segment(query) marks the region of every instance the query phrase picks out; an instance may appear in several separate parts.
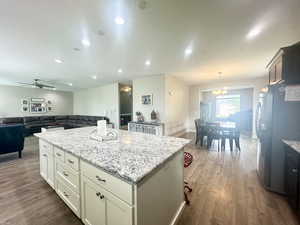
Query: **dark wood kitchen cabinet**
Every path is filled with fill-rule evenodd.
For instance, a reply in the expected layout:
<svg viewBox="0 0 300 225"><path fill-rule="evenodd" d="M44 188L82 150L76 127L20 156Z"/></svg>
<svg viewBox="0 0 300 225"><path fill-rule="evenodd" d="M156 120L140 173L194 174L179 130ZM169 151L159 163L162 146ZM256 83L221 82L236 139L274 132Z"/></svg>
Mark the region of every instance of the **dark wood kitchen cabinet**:
<svg viewBox="0 0 300 225"><path fill-rule="evenodd" d="M300 208L299 205L299 157L299 153L290 147L286 145L285 148L286 153L285 168L285 189L287 196L288 201L290 205L293 209L297 210Z"/></svg>
<svg viewBox="0 0 300 225"><path fill-rule="evenodd" d="M270 85L283 81L287 84L296 84L300 83L300 42L290 46L281 48L276 54L271 61L267 66L267 67L269 71L269 83Z"/></svg>

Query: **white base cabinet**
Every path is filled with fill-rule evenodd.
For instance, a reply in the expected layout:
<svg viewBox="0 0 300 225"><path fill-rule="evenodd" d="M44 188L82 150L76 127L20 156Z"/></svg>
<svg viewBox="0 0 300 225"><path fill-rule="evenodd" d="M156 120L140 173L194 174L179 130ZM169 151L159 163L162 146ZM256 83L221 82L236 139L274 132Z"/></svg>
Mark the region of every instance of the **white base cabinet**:
<svg viewBox="0 0 300 225"><path fill-rule="evenodd" d="M54 169L54 163L53 150L53 146L49 145L45 142L44 141L40 141L39 145L40 149L40 174L44 179L53 189L55 184L54 185L55 180L54 175L55 170Z"/></svg>
<svg viewBox="0 0 300 225"><path fill-rule="evenodd" d="M83 177L82 180L82 195L81 193L82 201L82 218L83 222L87 225L133 225L133 208L129 205L116 197L111 193L102 188L98 185L95 184L87 178Z"/></svg>
<svg viewBox="0 0 300 225"><path fill-rule="evenodd" d="M40 139L40 174L49 184L76 215L83 221L85 225L174 225L179 217L185 205L183 191L184 191L183 172L183 151L181 151L161 166L153 171L139 183L135 184L130 183L112 175L88 163L73 155Z"/></svg>

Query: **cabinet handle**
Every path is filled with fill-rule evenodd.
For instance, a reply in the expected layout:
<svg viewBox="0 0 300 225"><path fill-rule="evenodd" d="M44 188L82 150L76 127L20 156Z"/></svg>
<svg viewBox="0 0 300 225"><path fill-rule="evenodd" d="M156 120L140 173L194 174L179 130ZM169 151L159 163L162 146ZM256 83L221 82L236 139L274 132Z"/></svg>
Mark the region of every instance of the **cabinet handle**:
<svg viewBox="0 0 300 225"><path fill-rule="evenodd" d="M69 198L69 195L65 192L63 192L63 195L68 198Z"/></svg>
<svg viewBox="0 0 300 225"><path fill-rule="evenodd" d="M63 170L63 175L67 177L68 177L68 174L64 171Z"/></svg>
<svg viewBox="0 0 300 225"><path fill-rule="evenodd" d="M101 182L106 182L106 180L105 179L101 179L97 174L96 179Z"/></svg>
<svg viewBox="0 0 300 225"><path fill-rule="evenodd" d="M69 163L74 164L74 161L70 160L68 160Z"/></svg>
<svg viewBox="0 0 300 225"><path fill-rule="evenodd" d="M292 169L293 174L294 173L298 173L298 169Z"/></svg>
<svg viewBox="0 0 300 225"><path fill-rule="evenodd" d="M43 154L44 157L47 157L47 154Z"/></svg>
<svg viewBox="0 0 300 225"><path fill-rule="evenodd" d="M56 153L56 154L59 158L61 155L60 153Z"/></svg>
<svg viewBox="0 0 300 225"><path fill-rule="evenodd" d="M99 192L97 192L96 195L98 197L100 197L100 199L104 199L104 195L103 195Z"/></svg>

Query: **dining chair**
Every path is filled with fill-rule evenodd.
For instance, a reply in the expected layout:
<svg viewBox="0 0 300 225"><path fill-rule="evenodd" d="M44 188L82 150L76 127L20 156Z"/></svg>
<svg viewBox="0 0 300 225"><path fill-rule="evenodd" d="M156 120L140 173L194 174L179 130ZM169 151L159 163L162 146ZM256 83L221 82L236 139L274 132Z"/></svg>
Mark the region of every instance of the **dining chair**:
<svg viewBox="0 0 300 225"><path fill-rule="evenodd" d="M219 124L217 123L209 123L208 127L207 125L208 132L207 136L208 138L207 145L208 149L210 149L214 141L216 140L218 144L218 152L220 148L220 141L221 137Z"/></svg>
<svg viewBox="0 0 300 225"><path fill-rule="evenodd" d="M200 145L203 146L204 138L207 134L207 133L204 126L202 126L201 121L200 119L196 119L195 122L196 133L196 137L195 144L197 145L199 142L200 140Z"/></svg>
<svg viewBox="0 0 300 225"><path fill-rule="evenodd" d="M197 145L199 141L200 137L200 119L196 119L194 120L195 124L196 136L195 140L195 144Z"/></svg>

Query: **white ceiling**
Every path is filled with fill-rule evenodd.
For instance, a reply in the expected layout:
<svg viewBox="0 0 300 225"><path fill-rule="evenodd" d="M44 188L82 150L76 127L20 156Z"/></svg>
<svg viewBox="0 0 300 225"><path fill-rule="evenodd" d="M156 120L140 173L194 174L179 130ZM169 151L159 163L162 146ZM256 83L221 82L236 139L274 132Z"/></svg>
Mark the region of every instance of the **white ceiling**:
<svg viewBox="0 0 300 225"><path fill-rule="evenodd" d="M29 82L34 78L39 78L59 83L60 88L68 90L68 83L73 83L72 89L91 87L114 81L132 79L146 75L163 74L176 75L190 84L213 82L219 79L218 71L223 71L222 79L241 79L262 76L266 74L265 66L279 48L291 44L300 40L300 0L162 0L147 0L147 7L143 10L138 7L138 0L30 0L23 1L16 0L1 0L0 5L0 84L12 84L16 82ZM254 29L259 29L260 33L251 40L247 39L247 34ZM125 25L117 25L114 21L116 16L122 16L125 20ZM85 47L80 43L83 38L90 39L91 47ZM193 50L192 54L188 57L183 56L187 46ZM53 62L56 57L65 61L60 64ZM151 66L145 66L145 60L151 60ZM120 67L123 71L122 75L117 72ZM98 35L100 29L105 35ZM97 74L97 81L91 78ZM80 47L80 51L72 50Z"/></svg>

